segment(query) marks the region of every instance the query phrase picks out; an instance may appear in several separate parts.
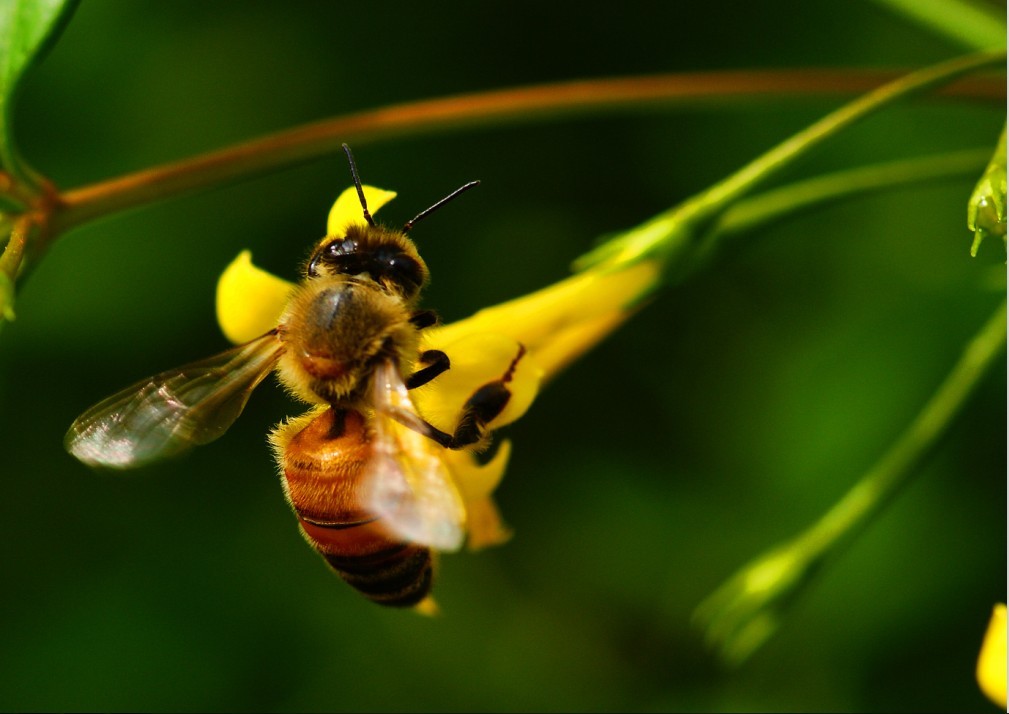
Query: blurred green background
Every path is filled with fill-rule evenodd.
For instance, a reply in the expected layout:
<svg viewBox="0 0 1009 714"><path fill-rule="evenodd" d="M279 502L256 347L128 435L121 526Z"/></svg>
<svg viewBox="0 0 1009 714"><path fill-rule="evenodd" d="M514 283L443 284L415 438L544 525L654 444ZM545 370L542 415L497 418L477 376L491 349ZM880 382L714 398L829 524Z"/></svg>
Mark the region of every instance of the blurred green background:
<svg viewBox="0 0 1009 714"><path fill-rule="evenodd" d="M344 158L338 154L268 177L134 211L83 228L61 240L19 293L18 319L0 334L0 463L6 486L0 509L0 710L992 710L973 681L975 659L992 604L1005 598L1006 383L1001 369L990 375L920 476L817 580L774 639L739 671L724 671L707 655L689 621L693 607L750 557L803 529L838 499L913 417L999 300L1004 251L991 242L971 261L964 212L973 179L900 190L804 214L733 243L717 263L660 299L547 388L528 415L508 430L516 449L498 501L516 537L503 548L444 557L436 593L445 615L432 620L371 605L333 576L298 534L263 437L273 423L303 409L266 384L227 436L179 461L124 475L92 473L61 450L63 431L84 408L134 380L225 348L212 314L215 278L240 249L251 248L257 263L290 279L323 229L330 202L349 183ZM54 51L27 81L17 117L23 154L61 187L80 185L339 113L448 94L566 79L730 68L920 66L964 50L870 2L828 3L697 1L672 3L490 4L230 3L89 0L80 7ZM400 192L382 216L395 225L470 178L484 185L414 231L435 278L424 301L449 320L553 282L598 236L630 227L712 183L841 103L824 98L683 106L381 142L355 147L364 181ZM1002 106L948 101L918 101L894 108L834 140L785 179L884 159L993 145L1004 118Z"/></svg>

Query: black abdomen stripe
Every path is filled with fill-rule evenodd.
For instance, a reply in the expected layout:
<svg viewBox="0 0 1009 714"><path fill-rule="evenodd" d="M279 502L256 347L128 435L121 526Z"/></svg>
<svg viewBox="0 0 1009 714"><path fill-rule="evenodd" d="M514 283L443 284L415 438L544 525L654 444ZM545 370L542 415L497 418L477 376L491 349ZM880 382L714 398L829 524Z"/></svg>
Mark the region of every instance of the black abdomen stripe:
<svg viewBox="0 0 1009 714"><path fill-rule="evenodd" d="M345 581L369 599L379 604L390 606L409 607L417 604L427 596L431 587L433 572L431 553L429 549L407 544L401 544L380 553L358 556L341 556L324 554L324 558Z"/></svg>

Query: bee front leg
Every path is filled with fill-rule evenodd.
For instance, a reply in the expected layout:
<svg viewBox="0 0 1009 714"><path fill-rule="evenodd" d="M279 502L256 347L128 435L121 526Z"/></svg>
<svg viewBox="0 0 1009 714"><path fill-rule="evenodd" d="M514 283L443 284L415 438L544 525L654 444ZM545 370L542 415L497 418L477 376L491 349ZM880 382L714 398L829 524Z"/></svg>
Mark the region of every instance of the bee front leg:
<svg viewBox="0 0 1009 714"><path fill-rule="evenodd" d="M451 364L447 354L439 350L428 350L420 355L419 361L426 366L410 375L405 382L408 390L423 386L449 369Z"/></svg>
<svg viewBox="0 0 1009 714"><path fill-rule="evenodd" d="M414 325L418 329L424 329L438 324L439 320L437 313L431 310L418 310L409 319L410 323Z"/></svg>

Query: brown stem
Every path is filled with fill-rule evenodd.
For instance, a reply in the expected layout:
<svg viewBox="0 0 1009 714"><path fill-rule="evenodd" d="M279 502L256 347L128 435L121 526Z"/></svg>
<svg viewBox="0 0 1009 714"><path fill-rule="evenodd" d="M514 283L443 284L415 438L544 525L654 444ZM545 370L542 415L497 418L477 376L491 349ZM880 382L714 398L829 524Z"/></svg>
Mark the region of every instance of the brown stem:
<svg viewBox="0 0 1009 714"><path fill-rule="evenodd" d="M385 138L512 121L530 121L563 114L598 112L651 103L764 95L789 96L848 94L864 92L904 73L900 71L862 70L771 70L674 74L601 80L587 80L492 91L401 104L337 117L291 129L203 155L66 191L58 199L58 210L53 219L53 237L92 219L161 199L246 178L337 150L342 142L364 143ZM1005 101L1006 86L1003 78L970 78L940 90L940 94L977 99Z"/></svg>

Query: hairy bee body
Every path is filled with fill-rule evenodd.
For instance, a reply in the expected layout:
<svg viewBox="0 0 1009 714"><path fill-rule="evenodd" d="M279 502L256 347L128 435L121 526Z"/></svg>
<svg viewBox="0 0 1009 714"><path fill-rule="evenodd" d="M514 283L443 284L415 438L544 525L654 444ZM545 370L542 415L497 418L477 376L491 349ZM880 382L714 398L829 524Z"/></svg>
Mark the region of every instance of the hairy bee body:
<svg viewBox="0 0 1009 714"><path fill-rule="evenodd" d="M252 391L272 370L295 396L317 406L308 414L278 427L270 436L283 476L283 487L305 538L343 579L375 603L393 606L422 605L431 588L434 568L433 549L456 550L464 542L466 511L443 454L446 448L457 449L480 442L485 424L505 407L512 365L496 389L479 388L464 406L454 433L437 430L417 410L408 391L430 382L451 367L448 355L435 349L420 353L421 330L437 323L435 313L417 308L421 290L428 281L428 269L407 233L418 220L474 185L472 181L416 216L398 231L374 223L349 148L345 146L364 220L339 225L316 244L304 269L303 280L290 296L278 325L260 337L219 354L147 378L94 405L73 422L65 438L66 449L86 464L122 469L140 466L217 439L239 417Z"/></svg>
<svg viewBox="0 0 1009 714"><path fill-rule="evenodd" d="M270 437L283 470L285 494L297 516L302 534L341 578L373 602L389 606L413 606L425 598L431 589L433 574L433 560L430 548L409 542L395 535L363 506L365 481L372 454L372 444L364 416L356 410L328 408L308 421L302 419L283 426Z"/></svg>

